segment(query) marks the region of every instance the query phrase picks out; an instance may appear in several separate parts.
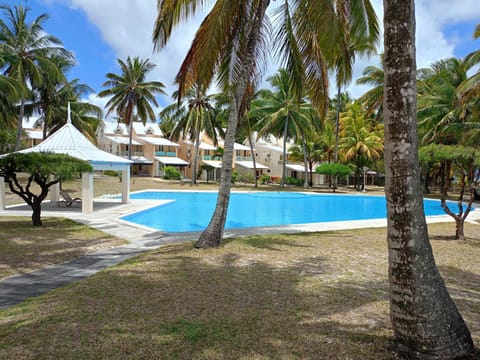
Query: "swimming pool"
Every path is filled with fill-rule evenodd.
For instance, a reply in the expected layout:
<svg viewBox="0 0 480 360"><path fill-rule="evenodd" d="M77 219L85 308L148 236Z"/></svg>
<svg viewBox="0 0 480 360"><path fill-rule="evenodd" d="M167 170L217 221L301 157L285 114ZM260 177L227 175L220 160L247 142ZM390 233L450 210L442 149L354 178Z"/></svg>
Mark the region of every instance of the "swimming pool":
<svg viewBox="0 0 480 360"><path fill-rule="evenodd" d="M232 192L225 229L243 228L292 224L302 224L322 222L374 219L386 218L386 201L384 196L349 195L333 194L318 194L295 192ZM216 204L217 192L182 192L146 191L131 194L131 199L143 199L172 200L168 203L122 217L123 220L150 227L167 232L181 232L200 231L206 228L212 216ZM439 200L427 200L424 207L426 216L445 215Z"/></svg>

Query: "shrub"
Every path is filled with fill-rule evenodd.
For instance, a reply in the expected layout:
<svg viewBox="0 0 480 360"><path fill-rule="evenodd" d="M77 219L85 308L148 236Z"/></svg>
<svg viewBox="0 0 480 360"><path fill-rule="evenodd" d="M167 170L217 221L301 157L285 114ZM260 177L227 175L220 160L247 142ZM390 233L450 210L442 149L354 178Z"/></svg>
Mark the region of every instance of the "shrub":
<svg viewBox="0 0 480 360"><path fill-rule="evenodd" d="M267 184L271 181L271 177L269 175L265 174L264 174L262 175L261 175L259 179L262 184Z"/></svg>
<svg viewBox="0 0 480 360"><path fill-rule="evenodd" d="M164 179L169 180L179 180L181 179L181 175L180 172L174 167L168 166L164 168Z"/></svg>
<svg viewBox="0 0 480 360"><path fill-rule="evenodd" d="M107 176L117 177L119 176L119 172L112 170L105 170L104 169L103 174Z"/></svg>
<svg viewBox="0 0 480 360"><path fill-rule="evenodd" d="M286 179L286 184L291 185L298 186L302 186L304 184L304 180L303 179L288 177Z"/></svg>
<svg viewBox="0 0 480 360"><path fill-rule="evenodd" d="M235 171L234 171L231 176L231 182L234 183L236 182L238 177L238 173Z"/></svg>

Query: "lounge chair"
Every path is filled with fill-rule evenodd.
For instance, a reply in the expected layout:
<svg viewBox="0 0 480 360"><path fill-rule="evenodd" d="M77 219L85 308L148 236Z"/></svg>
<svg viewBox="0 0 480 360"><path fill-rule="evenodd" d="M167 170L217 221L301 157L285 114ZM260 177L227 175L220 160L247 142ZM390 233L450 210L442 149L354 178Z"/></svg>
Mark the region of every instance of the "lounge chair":
<svg viewBox="0 0 480 360"><path fill-rule="evenodd" d="M57 205L60 206L64 206L69 207L73 205L80 206L82 201L80 198L72 198L68 192L64 191L60 191L60 193L63 198L62 200L57 201Z"/></svg>

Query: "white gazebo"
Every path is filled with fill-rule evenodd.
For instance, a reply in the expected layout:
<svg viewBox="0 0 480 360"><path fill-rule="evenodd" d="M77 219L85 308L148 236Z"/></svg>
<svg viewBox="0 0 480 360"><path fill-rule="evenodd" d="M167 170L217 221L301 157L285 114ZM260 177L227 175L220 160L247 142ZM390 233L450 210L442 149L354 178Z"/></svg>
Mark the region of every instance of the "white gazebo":
<svg viewBox="0 0 480 360"><path fill-rule="evenodd" d="M113 170L122 172L121 196L121 203L129 203L130 183L130 166L132 161L106 152L99 149L93 144L77 129L72 125L69 111L67 123L56 132L41 143L31 148L21 150L22 153L37 152L49 152L67 154L73 157L83 160L88 161L94 170ZM82 173L82 214L88 214L93 212L93 173ZM5 186L4 179L0 177L0 210L5 210ZM58 201L60 188L58 183L51 191L51 201Z"/></svg>

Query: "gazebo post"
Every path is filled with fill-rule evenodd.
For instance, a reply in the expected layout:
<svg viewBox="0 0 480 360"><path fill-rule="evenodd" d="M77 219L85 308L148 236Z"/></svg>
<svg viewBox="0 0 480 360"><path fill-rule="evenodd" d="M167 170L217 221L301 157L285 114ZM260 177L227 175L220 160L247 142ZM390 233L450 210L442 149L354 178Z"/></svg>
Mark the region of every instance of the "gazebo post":
<svg viewBox="0 0 480 360"><path fill-rule="evenodd" d="M57 202L61 199L59 199L60 195L60 183L57 183L51 188L50 193L50 199L51 203Z"/></svg>
<svg viewBox="0 0 480 360"><path fill-rule="evenodd" d="M0 177L0 211L5 210L6 206L6 193L5 182L3 177Z"/></svg>
<svg viewBox="0 0 480 360"><path fill-rule="evenodd" d="M130 189L130 165L127 165L122 172L122 184L121 188L122 192L122 198L121 202L124 204L129 203Z"/></svg>
<svg viewBox="0 0 480 360"><path fill-rule="evenodd" d="M85 172L83 173L82 174L82 214L89 214L93 212L93 173L89 172Z"/></svg>

